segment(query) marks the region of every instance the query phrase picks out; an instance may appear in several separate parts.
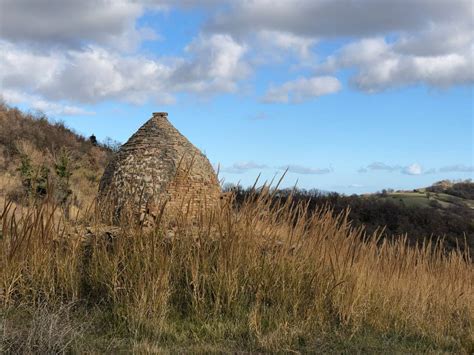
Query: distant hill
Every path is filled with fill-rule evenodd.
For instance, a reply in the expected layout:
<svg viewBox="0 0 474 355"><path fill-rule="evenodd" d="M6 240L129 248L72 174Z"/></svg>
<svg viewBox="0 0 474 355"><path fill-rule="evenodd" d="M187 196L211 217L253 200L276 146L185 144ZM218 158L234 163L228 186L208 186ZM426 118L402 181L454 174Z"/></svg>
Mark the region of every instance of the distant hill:
<svg viewBox="0 0 474 355"><path fill-rule="evenodd" d="M455 247L458 243L463 244L465 237L472 254L474 250L474 183L470 180L454 182L447 180L443 180L425 188L421 188L408 191L384 191L364 197L371 202L377 200L382 209L391 203L396 206L392 212L394 216L386 216L383 221L377 222L375 215L369 223L380 223L387 226L387 231L394 234L407 233L412 239L419 239L423 237L423 232L426 237L435 236L445 237L448 246Z"/></svg>
<svg viewBox="0 0 474 355"><path fill-rule="evenodd" d="M374 194L379 198L393 201L408 206L431 207L436 209L445 210L458 207L463 208L474 209L474 183L470 180L456 182L452 182L448 180L444 180L425 188L416 189L409 191L387 191L385 190L380 193Z"/></svg>
<svg viewBox="0 0 474 355"><path fill-rule="evenodd" d="M315 210L322 206L329 205L337 213L341 213L349 209L349 218L354 226L363 226L368 234L383 229L383 237L388 238L396 238L406 235L411 243L421 243L425 240L436 240L440 237L444 238L446 248L451 249L460 246L463 250L466 242L471 254L474 254L474 201L471 196L474 189L474 183L470 180L459 182L442 181L426 188L404 191L385 190L381 192L372 194L347 196L342 194L321 192L317 190L299 190L295 191L287 190L279 191L275 198L285 201L291 193L295 201L306 201L309 210ZM229 187L237 192L237 205L251 192L238 187Z"/></svg>

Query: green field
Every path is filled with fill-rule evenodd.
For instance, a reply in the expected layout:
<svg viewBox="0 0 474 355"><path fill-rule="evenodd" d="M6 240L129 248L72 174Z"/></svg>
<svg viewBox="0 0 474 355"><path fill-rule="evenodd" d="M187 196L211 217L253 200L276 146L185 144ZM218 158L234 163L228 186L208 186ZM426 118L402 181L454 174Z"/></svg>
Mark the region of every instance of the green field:
<svg viewBox="0 0 474 355"><path fill-rule="evenodd" d="M424 189L420 189L412 192L406 191L388 193L385 197L383 194L380 198L386 200L400 203L406 206L429 207L435 207L443 209L458 206L468 207L469 208L474 209L474 200L469 200L443 193L438 193L428 192Z"/></svg>

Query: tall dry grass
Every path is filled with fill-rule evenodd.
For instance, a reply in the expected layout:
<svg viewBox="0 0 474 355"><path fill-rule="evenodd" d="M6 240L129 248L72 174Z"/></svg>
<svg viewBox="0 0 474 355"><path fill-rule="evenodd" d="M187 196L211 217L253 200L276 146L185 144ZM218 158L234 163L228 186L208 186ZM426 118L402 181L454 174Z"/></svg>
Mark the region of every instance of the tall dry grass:
<svg viewBox="0 0 474 355"><path fill-rule="evenodd" d="M79 304L84 310L99 309L107 316L108 322L135 339L160 343L227 343L239 348L269 350L307 349L333 334L342 334L349 338L372 332L386 338L411 339L428 344L430 348L470 352L474 351L474 272L470 255L457 251L445 253L441 243L409 247L404 237L393 241L382 240L376 235L365 236L363 230L352 228L346 214L335 216L328 207L309 214L305 205L293 205L289 199L285 204L276 203L269 189L263 189L263 193L249 197L237 211L229 200L209 209L203 209L196 219L184 213L175 215L159 214L151 227L127 218L113 228L102 223L97 212L90 212L87 218L73 222L63 220L54 205L47 201L30 207L19 215L12 203L5 203L0 214L1 229L0 250L0 310L5 315L18 308L40 309L46 304L52 308L67 304ZM4 344L10 339L4 335Z"/></svg>

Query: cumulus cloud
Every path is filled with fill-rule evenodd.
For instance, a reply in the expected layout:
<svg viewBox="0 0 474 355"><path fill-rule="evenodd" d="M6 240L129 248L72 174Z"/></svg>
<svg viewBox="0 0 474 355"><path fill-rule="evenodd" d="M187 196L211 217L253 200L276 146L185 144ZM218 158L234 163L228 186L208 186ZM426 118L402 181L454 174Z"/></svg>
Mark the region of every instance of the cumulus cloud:
<svg viewBox="0 0 474 355"><path fill-rule="evenodd" d="M0 0L1 23L0 28L0 37L16 43L24 42L40 46L51 46L80 47L89 42L110 45L123 49L128 49L135 47L136 43L143 39L156 39L156 34L149 29L137 29L135 20L144 12L144 6L138 1L115 1L93 0L70 1L58 0Z"/></svg>
<svg viewBox="0 0 474 355"><path fill-rule="evenodd" d="M234 163L233 167L237 169L243 170L258 169L262 169L267 168L267 166L263 164L259 164L251 161L249 162L242 162Z"/></svg>
<svg viewBox="0 0 474 355"><path fill-rule="evenodd" d="M353 87L368 92L421 83L437 87L473 84L474 38L472 31L472 2L468 0L418 0L409 4L403 1L349 0L334 1L294 0L273 1L269 0L203 0L123 0L117 1L95 0L72 1L52 0L0 0L0 78L3 90L15 91L48 102L96 103L105 100L121 100L138 103L151 100L163 103L174 103L177 92L206 95L237 92L241 82L249 77L257 65L265 65L272 61L293 60L286 57L293 55L308 68L317 68L313 74L270 87L262 100L269 102L298 103L341 90L341 84L335 76L347 67L355 74L349 79ZM183 50L183 55L171 58L157 57L140 52L141 42L160 38L151 28L140 27L138 19L147 11L165 11L173 7L192 8L199 7L207 11L208 20L200 32ZM318 58L318 43L336 38L350 38L351 42L327 58Z"/></svg>
<svg viewBox="0 0 474 355"><path fill-rule="evenodd" d="M227 173L236 174L241 174L249 171L256 170L265 170L271 168L267 165L258 163L251 161L244 161L242 162L235 162L232 166L220 168L220 171ZM283 170L287 171L291 173L307 175L312 175L327 174L333 171L332 169L328 168L317 168L300 165L287 164L289 165L274 167L279 170Z"/></svg>
<svg viewBox="0 0 474 355"><path fill-rule="evenodd" d="M411 175L421 175L423 172L423 168L418 163L414 163L410 165L404 168L403 168L401 172L404 174Z"/></svg>
<svg viewBox="0 0 474 355"><path fill-rule="evenodd" d="M137 27L137 20L147 11L167 11L174 7L188 8L199 7L208 9L224 4L219 0L82 0L78 1L72 0L0 0L0 37L10 42L32 44L35 48L50 47L63 47L76 49L90 44L110 46L116 49L125 50L136 50L143 40L155 40L161 37L149 27Z"/></svg>
<svg viewBox="0 0 474 355"><path fill-rule="evenodd" d="M402 167L398 165L388 165L382 162L374 162L370 164L367 167L368 170L379 170L392 172L394 171L398 171L402 169Z"/></svg>
<svg viewBox="0 0 474 355"><path fill-rule="evenodd" d="M420 175L431 174L436 171L433 169L426 170L418 163L413 163L407 166L397 165L391 165L381 162L374 162L365 167L358 169L358 173L365 173L369 171L380 171L393 172L397 172L408 175Z"/></svg>
<svg viewBox="0 0 474 355"><path fill-rule="evenodd" d="M390 45L383 37L359 40L344 47L335 55L328 58L320 67L320 71L335 71L346 68L356 68L356 73L350 80L352 85L359 89L370 92L380 91L392 87L411 85L420 83L438 87L449 87L455 85L470 84L474 83L474 72L471 67L474 60L473 48L462 47L456 52L426 56L417 55L401 52L396 43Z"/></svg>
<svg viewBox="0 0 474 355"><path fill-rule="evenodd" d="M280 0L276 2L272 0L238 0L232 2L233 6L212 19L207 25L208 30L226 31L232 33L254 32L262 29L287 32L310 37L347 37L372 35L376 33L387 33L397 31L412 31L421 29L434 23L471 22L472 4L470 0L419 0L408 3L403 1L351 0L330 1L298 0Z"/></svg>
<svg viewBox="0 0 474 355"><path fill-rule="evenodd" d="M274 57L279 55L279 52L296 54L301 59L309 59L312 55L311 48L317 43L317 39L294 35L291 33L278 31L262 30L256 34L257 38L257 44L259 47L259 51L266 51L268 56Z"/></svg>
<svg viewBox="0 0 474 355"><path fill-rule="evenodd" d="M183 50L183 55L175 57L157 57L136 52L142 40L156 39L158 35L148 28L137 28L137 19L147 10L165 9L171 6L193 7L215 5L215 1L210 0L205 3L189 0L175 2L166 0L131 1L123 0L110 2L102 0L68 1L57 1L0 0L0 79L3 91L19 92L24 97L34 97L36 102L59 102L64 101L83 104L96 103L107 100L117 100L140 104L150 100L163 104L175 103L177 93L194 93L203 95L237 91L239 80L244 79L252 70L243 58L248 49L245 44L239 43L227 34L202 34L193 39ZM7 103L15 103L11 95L3 94Z"/></svg>
<svg viewBox="0 0 474 355"><path fill-rule="evenodd" d="M40 111L46 114L53 115L91 115L96 113L86 110L82 108L77 106L48 101L42 99L38 97L33 95L29 95L19 92L9 90L4 92L0 95L0 99L11 104L24 104L28 105L31 109Z"/></svg>
<svg viewBox="0 0 474 355"><path fill-rule="evenodd" d="M420 56L436 56L448 53L458 52L464 49L468 49L472 44L474 36L472 32L472 22L464 22L460 21L444 25L430 25L427 29L413 33L403 33L394 44L394 50L402 54Z"/></svg>
<svg viewBox="0 0 474 355"><path fill-rule="evenodd" d="M441 172L453 172L470 173L474 172L474 166L470 165L470 166L462 164L455 164L457 165L453 165L442 167L438 170Z"/></svg>
<svg viewBox="0 0 474 355"><path fill-rule="evenodd" d="M360 173L365 173L369 171L378 171L397 172L408 175L426 175L438 173L448 173L452 172L469 173L474 172L474 166L471 165L457 164L442 167L438 169L435 168L425 169L418 163L413 163L407 166L395 165L389 165L382 162L375 162L370 164L366 167L362 167L356 171Z"/></svg>
<svg viewBox="0 0 474 355"><path fill-rule="evenodd" d="M263 164L256 163L252 161L245 161L241 162L237 162L232 165L233 166L228 167L224 167L219 170L226 173L237 174L241 174L251 170L261 170L266 169L269 167L267 165Z"/></svg>
<svg viewBox="0 0 474 355"><path fill-rule="evenodd" d="M307 55L314 42L337 38L355 38L355 40L326 60L319 68L319 72L330 69L336 72L346 68L355 69L356 74L350 79L353 87L368 92L380 91L388 88L419 84L445 88L456 85L472 84L474 80L473 61L474 35L472 29L472 2L468 0L418 0L409 4L403 1L347 0L338 1L286 0L276 2L269 0L260 0L248 1L235 1L232 6L211 19L207 26L207 31L226 31L236 36L248 36L254 33L265 34L268 43L286 44L287 51L296 48Z"/></svg>
<svg viewBox="0 0 474 355"><path fill-rule="evenodd" d="M191 58L187 60L183 60L173 73L170 84L176 87L176 89L201 93L212 92L231 92L235 91L237 87L236 83L247 76L250 72L250 68L243 58L247 50L246 45L237 43L230 35L216 34L208 36L200 36L185 48L186 52L190 54Z"/></svg>
<svg viewBox="0 0 474 355"><path fill-rule="evenodd" d="M341 88L341 84L337 78L329 76L319 76L321 77L301 78L291 81L289 81L279 86L271 86L262 101L269 103L297 103L302 102L319 97L320 96L338 92Z"/></svg>
<svg viewBox="0 0 474 355"><path fill-rule="evenodd" d="M163 88L173 69L157 61L135 56L125 56L111 52L99 47L90 47L85 50L52 51L47 53L41 52L35 52L4 42L0 42L0 51L5 54L0 58L0 80L3 84L3 90L12 90L21 91L31 95L38 95L48 100L67 100L82 103L95 103L103 100L119 98L132 102L140 102L153 93L167 92Z"/></svg>
<svg viewBox="0 0 474 355"><path fill-rule="evenodd" d="M46 52L37 52L0 40L0 50L3 54L0 58L0 80L4 90L21 91L29 95L40 96L49 101L62 100L83 103L96 103L104 100L115 99L136 103L142 103L150 99L163 104L169 104L175 101L174 94L181 92L212 93L236 91L238 81L250 72L243 59L245 48L226 35L213 35L209 37L200 37L188 46L189 57L171 58L150 58L139 55L129 55L106 49L102 47L92 46L79 50L72 49L65 51L53 50Z"/></svg>
<svg viewBox="0 0 474 355"><path fill-rule="evenodd" d="M327 174L333 171L329 168L316 168L299 165L295 165L289 164L291 165L287 165L278 167L278 169L282 170L286 170L291 173L301 174L306 175L312 175Z"/></svg>

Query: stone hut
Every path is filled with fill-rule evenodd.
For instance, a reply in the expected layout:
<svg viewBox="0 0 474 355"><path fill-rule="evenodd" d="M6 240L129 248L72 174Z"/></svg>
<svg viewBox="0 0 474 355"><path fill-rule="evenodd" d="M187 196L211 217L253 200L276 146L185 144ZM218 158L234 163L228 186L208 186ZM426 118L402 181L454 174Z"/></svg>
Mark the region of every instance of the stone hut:
<svg viewBox="0 0 474 355"><path fill-rule="evenodd" d="M116 214L121 212L125 206L132 207L136 213L138 208L140 213L155 215L166 200L166 210L175 209L194 212L200 208L212 205L219 200L221 191L218 179L211 165L206 156L187 140L167 119L167 113L153 113L152 117L120 148L106 168L99 186L99 199L111 202Z"/></svg>

